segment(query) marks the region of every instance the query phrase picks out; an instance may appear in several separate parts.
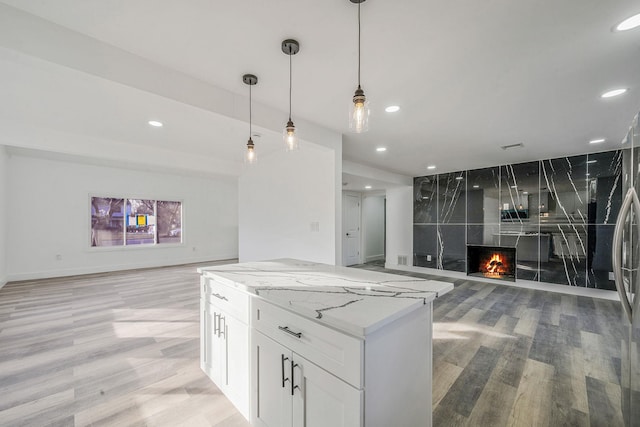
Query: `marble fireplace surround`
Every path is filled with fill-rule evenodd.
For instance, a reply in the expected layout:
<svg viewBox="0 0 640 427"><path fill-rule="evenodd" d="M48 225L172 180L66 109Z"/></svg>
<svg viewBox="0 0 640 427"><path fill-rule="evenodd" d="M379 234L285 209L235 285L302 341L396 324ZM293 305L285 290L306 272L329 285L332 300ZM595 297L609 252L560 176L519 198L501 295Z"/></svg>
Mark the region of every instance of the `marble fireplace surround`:
<svg viewBox="0 0 640 427"><path fill-rule="evenodd" d="M622 201L621 178L623 167L623 149L603 152L425 176L414 178L414 266L454 273L466 273L466 245L513 246L517 248L518 258L516 274L516 282L542 283L609 290L615 289L611 275L611 245L615 221Z"/></svg>

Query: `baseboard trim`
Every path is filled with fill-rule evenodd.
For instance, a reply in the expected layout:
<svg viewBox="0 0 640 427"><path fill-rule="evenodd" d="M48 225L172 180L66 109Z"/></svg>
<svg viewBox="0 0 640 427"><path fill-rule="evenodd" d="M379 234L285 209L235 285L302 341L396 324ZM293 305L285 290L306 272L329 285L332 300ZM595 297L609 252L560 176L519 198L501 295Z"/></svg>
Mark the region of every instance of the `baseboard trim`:
<svg viewBox="0 0 640 427"><path fill-rule="evenodd" d="M9 282L8 281L6 277L2 277L1 279L0 277L0 289L2 289L5 284Z"/></svg>
<svg viewBox="0 0 640 427"><path fill-rule="evenodd" d="M497 284L522 288L532 289L571 295L584 296L615 301L620 301L617 292L613 291L565 285L554 284L545 282L538 282L519 279L515 282L511 282L492 279L485 279L477 277L469 277L464 273L424 267L409 266L385 263L385 268L433 275L450 278L470 280L486 283Z"/></svg>
<svg viewBox="0 0 640 427"><path fill-rule="evenodd" d="M227 255L221 255L213 257L194 257L186 259L179 259L168 262L164 260L139 263L87 267L55 270L48 270L36 272L9 274L6 279L6 283L11 282L73 276L120 271L159 267L181 265L185 264L211 262L215 262L231 260L237 260L238 254L229 254Z"/></svg>

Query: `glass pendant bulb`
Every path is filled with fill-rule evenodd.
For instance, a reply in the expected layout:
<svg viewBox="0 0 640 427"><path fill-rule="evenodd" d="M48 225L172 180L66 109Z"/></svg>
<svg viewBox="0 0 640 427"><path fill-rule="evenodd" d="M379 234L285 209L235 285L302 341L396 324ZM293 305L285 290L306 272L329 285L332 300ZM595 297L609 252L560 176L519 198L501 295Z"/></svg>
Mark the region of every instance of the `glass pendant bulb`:
<svg viewBox="0 0 640 427"><path fill-rule="evenodd" d="M369 127L369 118L370 112L369 103L360 85L359 85L353 97L353 101L351 105L349 117L349 127L352 132L359 133L367 131Z"/></svg>
<svg viewBox="0 0 640 427"><path fill-rule="evenodd" d="M251 138L249 138L244 158L245 163L250 164L255 164L257 161L257 154L255 150L255 146Z"/></svg>
<svg viewBox="0 0 640 427"><path fill-rule="evenodd" d="M299 143L298 138L295 127L292 121L290 119L287 123L285 128L283 132L283 137L286 147L286 151L291 151L299 149Z"/></svg>

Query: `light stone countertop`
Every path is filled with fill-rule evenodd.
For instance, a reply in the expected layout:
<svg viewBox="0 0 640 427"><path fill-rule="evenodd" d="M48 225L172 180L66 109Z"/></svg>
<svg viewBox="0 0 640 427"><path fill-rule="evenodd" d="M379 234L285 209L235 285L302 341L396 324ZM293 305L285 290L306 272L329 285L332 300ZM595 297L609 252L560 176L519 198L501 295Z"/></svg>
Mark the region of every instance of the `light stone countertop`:
<svg viewBox="0 0 640 427"><path fill-rule="evenodd" d="M363 337L396 320L432 301L437 297L453 289L453 284L449 283L367 270L316 263L291 259L280 259L271 261L241 263L199 268L198 272L219 282L256 295L273 304L328 325L358 337Z"/></svg>

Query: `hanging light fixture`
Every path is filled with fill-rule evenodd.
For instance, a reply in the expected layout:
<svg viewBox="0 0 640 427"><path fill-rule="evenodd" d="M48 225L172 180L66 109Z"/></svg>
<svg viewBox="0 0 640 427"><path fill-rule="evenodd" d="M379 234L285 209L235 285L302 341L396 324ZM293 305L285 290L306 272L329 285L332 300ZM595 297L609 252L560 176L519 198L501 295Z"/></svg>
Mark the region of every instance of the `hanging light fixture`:
<svg viewBox="0 0 640 427"><path fill-rule="evenodd" d="M355 92L350 109L349 122L350 131L357 133L361 133L368 130L368 122L370 111L368 102L360 83L361 67L361 31L360 4L366 0L349 0L350 2L358 4L358 86Z"/></svg>
<svg viewBox="0 0 640 427"><path fill-rule="evenodd" d="M258 79L255 75L249 74L244 74L243 77L243 82L249 86L249 96L250 100L249 107L249 138L247 144L246 152L244 157L245 163L252 164L257 163L257 155L255 149L255 145L252 139L252 108L251 87L257 84Z"/></svg>
<svg viewBox="0 0 640 427"><path fill-rule="evenodd" d="M292 56L299 52L299 44L296 40L288 39L283 41L281 46L283 53L289 56L289 118L284 130L283 136L287 151L295 150L299 148L298 138L294 124L291 118L292 81Z"/></svg>

